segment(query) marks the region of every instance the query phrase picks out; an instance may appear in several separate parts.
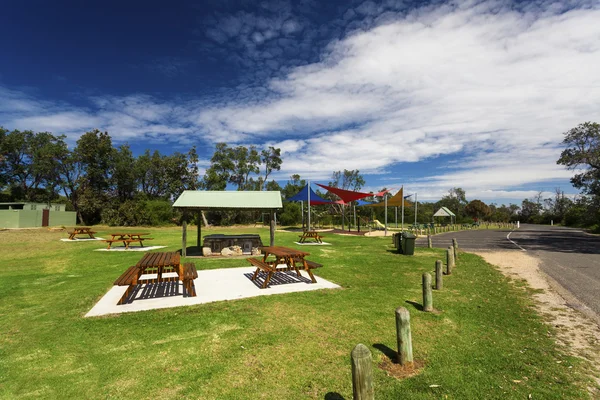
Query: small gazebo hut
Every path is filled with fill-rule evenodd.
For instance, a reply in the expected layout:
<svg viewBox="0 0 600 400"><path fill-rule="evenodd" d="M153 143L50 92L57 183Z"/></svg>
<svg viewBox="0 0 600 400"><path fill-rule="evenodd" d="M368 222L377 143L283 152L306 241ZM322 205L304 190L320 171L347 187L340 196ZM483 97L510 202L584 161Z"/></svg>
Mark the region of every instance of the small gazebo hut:
<svg viewBox="0 0 600 400"><path fill-rule="evenodd" d="M456 215L446 207L442 207L432 216L435 217L450 217L451 224L453 224L455 220Z"/></svg>
<svg viewBox="0 0 600 400"><path fill-rule="evenodd" d="M268 210L270 214L270 246L274 246L275 226L275 221L274 214L276 210L282 208L282 203L280 191L198 191L186 190L177 199L173 205L174 208L179 208L185 213L198 213L197 244L197 248L201 249L201 211L206 210L223 210L232 209L255 210ZM187 237L187 228L185 220L182 225L182 256L186 257Z"/></svg>

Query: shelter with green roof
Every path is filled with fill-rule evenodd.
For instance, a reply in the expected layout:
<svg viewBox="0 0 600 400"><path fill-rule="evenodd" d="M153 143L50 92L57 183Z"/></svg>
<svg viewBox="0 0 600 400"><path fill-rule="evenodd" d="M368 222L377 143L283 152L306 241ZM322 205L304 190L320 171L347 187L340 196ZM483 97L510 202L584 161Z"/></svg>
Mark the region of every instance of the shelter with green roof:
<svg viewBox="0 0 600 400"><path fill-rule="evenodd" d="M200 191L186 190L177 199L173 205L174 208L179 208L185 213L197 213L198 217L197 242L198 249L200 249L201 243L201 212L205 210L231 210L235 209L250 210L258 210L269 211L270 215L270 246L274 246L275 226L275 211L282 208L281 192L277 191ZM185 221L182 225L182 256L186 256L187 238L187 227Z"/></svg>
<svg viewBox="0 0 600 400"><path fill-rule="evenodd" d="M449 217L451 218L451 222L452 224L454 219L455 220L456 215L446 207L442 207L432 216L437 217Z"/></svg>

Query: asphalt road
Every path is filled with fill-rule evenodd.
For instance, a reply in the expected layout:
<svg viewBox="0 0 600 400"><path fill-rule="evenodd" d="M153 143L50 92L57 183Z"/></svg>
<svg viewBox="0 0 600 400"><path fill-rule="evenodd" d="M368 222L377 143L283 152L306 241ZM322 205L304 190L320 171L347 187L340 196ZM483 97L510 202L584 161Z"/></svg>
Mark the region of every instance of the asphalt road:
<svg viewBox="0 0 600 400"><path fill-rule="evenodd" d="M600 237L589 235L576 229L527 224L522 224L520 228L513 231L509 230L472 230L440 234L432 237L432 243L434 247L446 248L452 244L452 238L456 238L461 248L467 250L488 250L492 251L503 250L525 251L530 255L537 257L541 260L540 266L543 271L567 291L567 300L572 299L571 307L582 309L585 313L591 311L596 320L600 322ZM416 242L416 246L427 246L427 237L421 237Z"/></svg>

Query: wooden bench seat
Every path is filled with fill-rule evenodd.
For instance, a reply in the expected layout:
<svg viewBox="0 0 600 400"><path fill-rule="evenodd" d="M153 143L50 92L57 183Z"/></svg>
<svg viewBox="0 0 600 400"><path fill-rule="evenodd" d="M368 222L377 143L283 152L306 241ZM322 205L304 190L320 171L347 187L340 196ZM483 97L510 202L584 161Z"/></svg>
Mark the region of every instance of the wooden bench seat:
<svg viewBox="0 0 600 400"><path fill-rule="evenodd" d="M247 258L247 261L257 268L251 280L255 280L260 270L267 272L267 276L261 288L266 288L273 274L277 271L276 267L269 264L260 259L252 258Z"/></svg>
<svg viewBox="0 0 600 400"><path fill-rule="evenodd" d="M182 278L184 289L188 296L192 297L196 296L194 281L198 276L198 274L194 263L185 263L183 266L183 280Z"/></svg>
<svg viewBox="0 0 600 400"><path fill-rule="evenodd" d="M123 286L129 286L119 301L118 304L122 304L126 301L134 287L138 284L138 281L141 275L141 269L136 266L130 266L116 281L115 279L114 285Z"/></svg>
<svg viewBox="0 0 600 400"><path fill-rule="evenodd" d="M313 269L322 267L324 265L315 262L313 261L308 260L304 260L306 264L306 265L309 269Z"/></svg>

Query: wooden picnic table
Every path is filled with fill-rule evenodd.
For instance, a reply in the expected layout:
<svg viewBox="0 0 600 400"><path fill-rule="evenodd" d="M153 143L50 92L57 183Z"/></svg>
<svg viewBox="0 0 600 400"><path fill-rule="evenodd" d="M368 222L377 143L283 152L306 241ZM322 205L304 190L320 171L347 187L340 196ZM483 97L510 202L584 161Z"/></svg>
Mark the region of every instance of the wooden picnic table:
<svg viewBox="0 0 600 400"><path fill-rule="evenodd" d="M313 239L318 243L323 243L322 240L323 236L319 235L319 232L313 231L304 231L302 235L299 235L300 239L299 238L299 243L304 243L308 239Z"/></svg>
<svg viewBox="0 0 600 400"><path fill-rule="evenodd" d="M94 239L95 239L94 234L97 232L92 231L92 228L88 227L74 227L67 231L68 235L69 233L69 238L67 239L73 240L77 240L76 235L85 235L87 234L89 238Z"/></svg>
<svg viewBox="0 0 600 400"><path fill-rule="evenodd" d="M138 284L147 283L156 283L182 281L184 289L184 295L195 297L196 293L193 280L198 276L197 271L193 263L180 264L180 254L176 252L156 252L145 254L136 265L131 267L115 281L114 285L129 286L117 304L123 304L127 299L132 291ZM176 273L176 275L163 276L165 273ZM143 275L147 275L152 273L152 276L141 279Z"/></svg>
<svg viewBox="0 0 600 400"><path fill-rule="evenodd" d="M123 242L126 249L130 249L129 248L130 243L139 242L141 247L143 247L143 240L153 240L153 238L145 237L151 233L126 232L118 232L116 233L110 233L111 239L103 240L108 243L107 249L110 249L114 242Z"/></svg>
<svg viewBox="0 0 600 400"><path fill-rule="evenodd" d="M309 275L313 283L317 283L312 271L315 268L321 267L322 265L306 259L310 253L294 249L281 246L265 246L260 249L264 256L262 260L253 258L246 259L257 269L251 279L255 280L261 270L267 272L267 276L261 288L266 288L273 274L279 271L278 266L283 264L286 271L295 270L298 276L301 277L299 269L304 269ZM272 256L274 260L268 258Z"/></svg>

